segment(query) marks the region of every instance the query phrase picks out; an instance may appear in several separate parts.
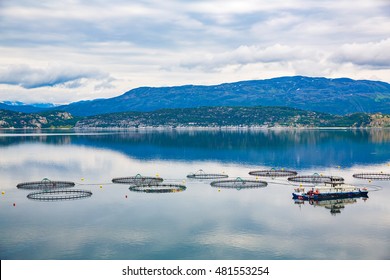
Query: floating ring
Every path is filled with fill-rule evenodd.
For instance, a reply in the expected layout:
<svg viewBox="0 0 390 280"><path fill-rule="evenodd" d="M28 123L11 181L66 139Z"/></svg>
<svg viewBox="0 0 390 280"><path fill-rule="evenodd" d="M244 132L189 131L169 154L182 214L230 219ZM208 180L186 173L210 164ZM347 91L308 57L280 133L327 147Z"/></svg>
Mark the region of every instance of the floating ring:
<svg viewBox="0 0 390 280"><path fill-rule="evenodd" d="M280 169L271 169L269 170L265 170L251 171L250 170L249 175L263 177L283 177L294 176L298 174L296 171Z"/></svg>
<svg viewBox="0 0 390 280"><path fill-rule="evenodd" d="M195 173L194 173L187 175L187 178L194 179L217 179L228 178L228 175L224 174L218 174L204 173L204 172L201 168L200 170Z"/></svg>
<svg viewBox="0 0 390 280"><path fill-rule="evenodd" d="M75 186L75 182L61 181L52 181L46 178L44 178L44 179L40 181L30 182L19 183L16 187L19 189L38 190L48 190L53 189L70 188Z"/></svg>
<svg viewBox="0 0 390 280"><path fill-rule="evenodd" d="M157 184L153 185L139 185L130 187L129 190L135 192L154 193L172 193L181 192L186 190L186 188L184 185L174 184Z"/></svg>
<svg viewBox="0 0 390 280"><path fill-rule="evenodd" d="M269 184L268 183L264 181L254 180L245 180L239 177L238 177L234 180L224 180L214 181L209 184L213 187L224 188L234 188L240 190L240 189L261 188L265 187Z"/></svg>
<svg viewBox="0 0 390 280"><path fill-rule="evenodd" d="M111 179L113 183L124 184L139 186L145 185L149 186L151 185L155 185L159 183L163 182L163 179L159 177L146 177L142 176L139 174L135 175L137 176L126 177L118 178Z"/></svg>
<svg viewBox="0 0 390 280"><path fill-rule="evenodd" d="M356 178L361 179L378 180L390 180L390 174L382 173L383 172L379 173L361 173L353 174L353 177Z"/></svg>
<svg viewBox="0 0 390 280"><path fill-rule="evenodd" d="M54 201L73 200L85 198L92 196L92 191L74 189L76 190L51 190L38 192L34 192L27 195L28 199L44 201Z"/></svg>
<svg viewBox="0 0 390 280"><path fill-rule="evenodd" d="M289 179L287 180L293 182L308 183L340 183L340 184L344 182L344 178L337 176L322 176L317 173L316 173L312 175L296 176L287 178Z"/></svg>

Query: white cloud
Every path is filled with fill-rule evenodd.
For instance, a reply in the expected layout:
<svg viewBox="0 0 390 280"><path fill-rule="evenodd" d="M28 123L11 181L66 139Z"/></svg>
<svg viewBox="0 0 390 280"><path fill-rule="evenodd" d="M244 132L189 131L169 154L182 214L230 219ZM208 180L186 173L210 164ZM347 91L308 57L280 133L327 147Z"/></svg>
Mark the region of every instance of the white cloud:
<svg viewBox="0 0 390 280"><path fill-rule="evenodd" d="M0 88L0 100L5 100L10 91L18 91L25 100L33 98L38 102L51 95L61 101L109 97L139 86L158 86L188 84L213 84L246 79L274 77L283 75L338 76L367 79L371 77L390 82L389 50L390 18L390 3L386 0L356 0L352 5L350 0L277 0L273 1L259 0L240 1L236 0L165 1L145 0L128 1L122 0L105 1L99 0L66 0L62 1L2 0L0 6ZM66 92L66 99L59 91ZM40 92L34 90L39 86Z"/></svg>
<svg viewBox="0 0 390 280"><path fill-rule="evenodd" d="M346 63L352 63L357 65L366 66L377 68L388 69L390 68L390 38L377 42L372 42L357 44L359 43L346 44L342 45L340 49L334 54L332 58L335 62Z"/></svg>

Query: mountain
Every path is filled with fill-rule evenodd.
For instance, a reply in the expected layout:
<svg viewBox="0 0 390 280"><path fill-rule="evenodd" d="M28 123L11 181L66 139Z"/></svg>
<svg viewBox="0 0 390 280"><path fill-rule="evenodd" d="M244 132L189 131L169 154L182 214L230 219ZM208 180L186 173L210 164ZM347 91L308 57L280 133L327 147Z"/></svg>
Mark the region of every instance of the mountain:
<svg viewBox="0 0 390 280"><path fill-rule="evenodd" d="M0 103L0 109L8 110L17 112L30 113L42 112L43 111L53 109L57 106L51 103L42 103L26 104L22 102L18 101L3 101L1 102Z"/></svg>
<svg viewBox="0 0 390 280"><path fill-rule="evenodd" d="M245 81L209 86L199 86L191 85L168 87L142 87L131 90L117 97L112 98L77 102L57 108L71 113L78 116L88 116L106 113L134 111L151 111L168 108L187 108L205 106L285 106L294 108L342 115L357 112L375 113L374 112L390 113L390 84L382 82L365 80L315 78L299 76L284 77L262 80Z"/></svg>

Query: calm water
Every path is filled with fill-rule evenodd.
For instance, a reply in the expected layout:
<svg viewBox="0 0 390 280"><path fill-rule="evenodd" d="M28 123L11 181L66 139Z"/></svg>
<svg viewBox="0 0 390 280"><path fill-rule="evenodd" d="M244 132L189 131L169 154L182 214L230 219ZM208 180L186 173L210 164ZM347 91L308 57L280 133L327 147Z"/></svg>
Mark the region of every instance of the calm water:
<svg viewBox="0 0 390 280"><path fill-rule="evenodd" d="M390 259L390 181L365 181L352 178L352 174L366 171L390 173L390 130L355 131L347 130L265 130L261 131L202 131L167 131L90 133L51 131L30 132L0 131L0 189L3 193L0 198L0 259L247 259ZM186 175L201 169L209 173L226 173L232 178L256 179L248 175L249 171L271 168L295 169L301 175L317 173L343 176L347 183L380 186L382 190L370 192L367 200L359 199L340 201L336 206L325 205L295 204L291 194L294 187L284 179L265 178L269 186L256 189L220 189L211 187L208 181L187 180ZM17 189L16 185L21 182L39 181L44 178L76 182L75 188L92 191L93 195L86 199L67 201L44 202L26 199L30 191ZM111 183L112 178L138 175L161 176L167 183L186 184L187 190L176 193L130 193L128 186Z"/></svg>

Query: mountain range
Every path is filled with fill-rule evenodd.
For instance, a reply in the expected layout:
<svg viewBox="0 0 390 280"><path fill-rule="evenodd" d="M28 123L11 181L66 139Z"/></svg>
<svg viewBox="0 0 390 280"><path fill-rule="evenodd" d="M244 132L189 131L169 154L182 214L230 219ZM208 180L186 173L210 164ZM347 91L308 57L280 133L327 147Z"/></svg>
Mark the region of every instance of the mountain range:
<svg viewBox="0 0 390 280"><path fill-rule="evenodd" d="M361 112L366 113L373 113L380 112L386 114L390 114L390 84L384 82L365 80L354 80L346 78L333 79L298 76L284 77L262 80L243 81L210 86L192 85L165 87L142 87L130 90L119 96L111 98L77 102L55 107L45 108L38 108L34 106L13 106L0 103L0 109L10 110L29 113L47 110L59 110L68 112L75 116L92 116L101 114L134 111L135 112L148 112L163 109L186 108L195 108L205 106L281 106L312 111L341 115Z"/></svg>

